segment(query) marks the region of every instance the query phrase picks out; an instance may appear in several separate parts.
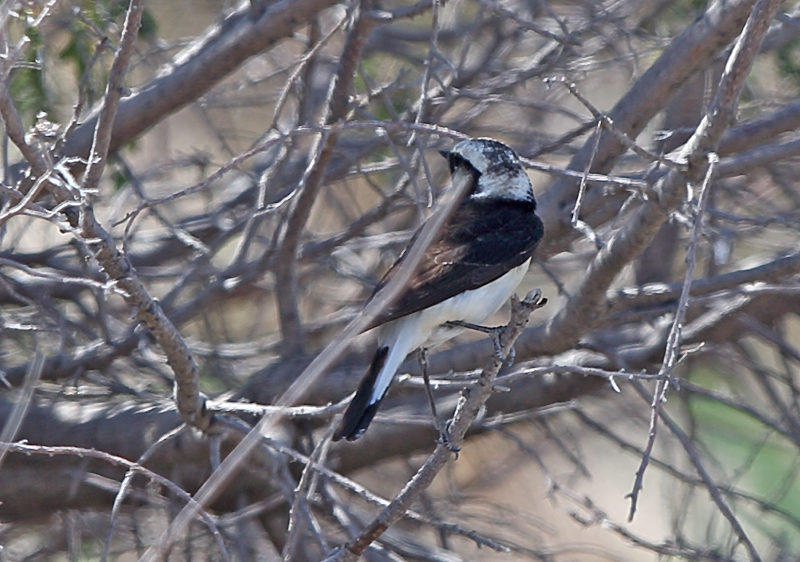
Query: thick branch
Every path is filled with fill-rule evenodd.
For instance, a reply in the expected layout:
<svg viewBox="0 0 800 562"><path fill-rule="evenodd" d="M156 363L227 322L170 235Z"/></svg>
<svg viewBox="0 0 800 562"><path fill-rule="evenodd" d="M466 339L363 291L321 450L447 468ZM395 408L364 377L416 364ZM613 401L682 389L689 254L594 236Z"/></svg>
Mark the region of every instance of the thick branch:
<svg viewBox="0 0 800 562"><path fill-rule="evenodd" d="M738 35L748 16L755 0L715 1L703 15L676 38L607 114L617 128L634 140L653 117L665 107L668 101L691 76L707 67L710 61ZM556 181L539 200L546 232L545 243L537 253L541 256L548 256L563 250L575 236L569 217L577 192L578 182L570 178L563 178ZM568 169L583 171L592 159L592 172L607 173L626 148L612 133L603 131L594 155L595 138L590 138L570 162ZM597 196L583 203L587 211L602 203L605 196L598 190Z"/></svg>
<svg viewBox="0 0 800 562"><path fill-rule="evenodd" d="M119 106L108 148L113 151L140 135L166 117L198 99L238 68L249 58L270 48L306 24L321 11L335 4L339 0L284 0L272 4L256 18L246 2L237 11L222 22L209 28L198 42L191 45L178 54L163 75L148 84L134 95L122 101ZM94 116L75 129L65 144L62 153L66 156L87 156L91 145L98 117Z"/></svg>

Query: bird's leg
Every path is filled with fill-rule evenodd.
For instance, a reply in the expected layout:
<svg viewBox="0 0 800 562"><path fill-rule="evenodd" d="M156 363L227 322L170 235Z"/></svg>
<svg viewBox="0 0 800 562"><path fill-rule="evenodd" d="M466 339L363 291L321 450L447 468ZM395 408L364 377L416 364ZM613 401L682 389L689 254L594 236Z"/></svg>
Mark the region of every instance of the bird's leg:
<svg viewBox="0 0 800 562"><path fill-rule="evenodd" d="M436 427L439 428L438 417L434 398L432 392L429 376L427 371L428 365L428 349L422 346L419 350L418 357L419 363L423 378L424 386Z"/></svg>
<svg viewBox="0 0 800 562"><path fill-rule="evenodd" d="M489 327L462 321L450 321L445 324L451 327L458 327L477 331L488 334L492 340L495 354L507 367L513 365L515 358L515 347L511 348L507 356L502 353L502 349L500 341L500 336L505 328L504 326Z"/></svg>
<svg viewBox="0 0 800 562"><path fill-rule="evenodd" d="M428 351L426 347L421 347L418 353L418 359L423 378L424 384L434 423L434 426L439 433L441 442L447 446L451 451L458 455L460 449L454 446L450 442L447 428L447 424L442 424L439 419L427 369L428 367Z"/></svg>

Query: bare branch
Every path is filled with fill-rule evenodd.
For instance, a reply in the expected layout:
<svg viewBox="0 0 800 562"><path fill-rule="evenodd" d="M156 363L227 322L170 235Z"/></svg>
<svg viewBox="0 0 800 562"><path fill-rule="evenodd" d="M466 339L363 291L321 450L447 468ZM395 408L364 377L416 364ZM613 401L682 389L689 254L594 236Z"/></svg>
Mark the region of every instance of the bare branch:
<svg viewBox="0 0 800 562"><path fill-rule="evenodd" d="M82 189L86 192L92 192L96 190L105 167L111 139L112 129L116 115L119 101L123 96L124 87L123 83L133 51L145 4L143 0L132 0L127 13L120 42L111 70L102 107L99 113L90 152L86 171L84 175Z"/></svg>

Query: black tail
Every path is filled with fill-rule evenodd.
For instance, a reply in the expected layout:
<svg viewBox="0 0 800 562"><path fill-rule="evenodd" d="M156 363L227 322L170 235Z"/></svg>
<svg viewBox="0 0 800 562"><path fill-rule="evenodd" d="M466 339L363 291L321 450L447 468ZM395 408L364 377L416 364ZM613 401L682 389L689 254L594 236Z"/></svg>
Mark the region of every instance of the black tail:
<svg viewBox="0 0 800 562"><path fill-rule="evenodd" d="M333 436L333 441L338 441L345 437L349 442L357 439L364 433L374 417L378 409L383 397L373 403L369 403L370 396L377 377L385 363L390 348L386 346L378 348L366 374L360 383L357 390Z"/></svg>

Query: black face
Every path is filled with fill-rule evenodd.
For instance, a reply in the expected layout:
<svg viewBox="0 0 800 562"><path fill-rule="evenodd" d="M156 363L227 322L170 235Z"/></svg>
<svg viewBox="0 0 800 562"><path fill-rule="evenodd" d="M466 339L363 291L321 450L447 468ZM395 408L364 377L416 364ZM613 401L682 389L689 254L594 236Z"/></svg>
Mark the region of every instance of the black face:
<svg viewBox="0 0 800 562"><path fill-rule="evenodd" d="M463 168L469 171L472 175L476 183L481 174L471 163L458 153L442 150L438 152L448 161L451 176L457 168Z"/></svg>

